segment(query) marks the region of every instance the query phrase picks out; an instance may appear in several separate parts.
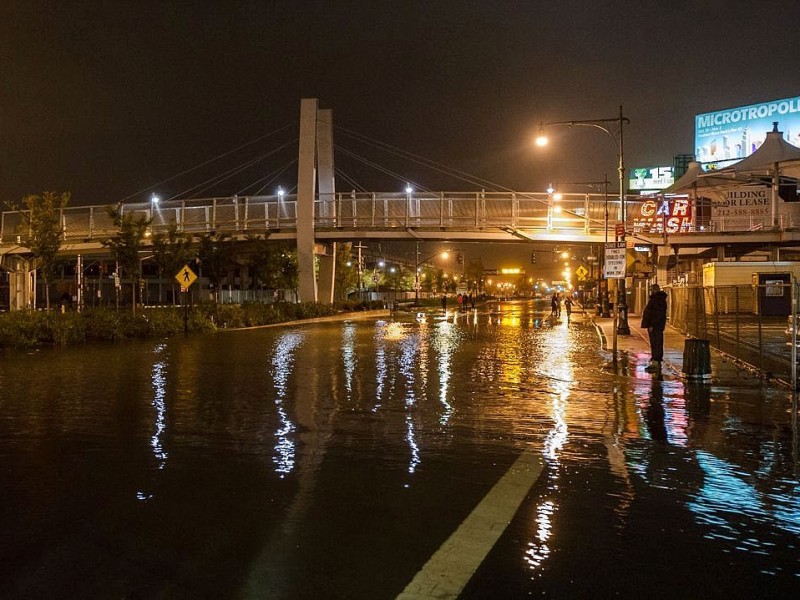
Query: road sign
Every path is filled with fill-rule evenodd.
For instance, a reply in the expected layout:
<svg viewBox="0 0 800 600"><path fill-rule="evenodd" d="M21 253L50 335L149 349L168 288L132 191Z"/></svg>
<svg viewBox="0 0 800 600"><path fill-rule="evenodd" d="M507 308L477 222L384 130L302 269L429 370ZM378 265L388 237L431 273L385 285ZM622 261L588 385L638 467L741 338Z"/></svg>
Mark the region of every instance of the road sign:
<svg viewBox="0 0 800 600"><path fill-rule="evenodd" d="M610 242L605 245L605 277L608 279L624 279L626 271L626 242Z"/></svg>
<svg viewBox="0 0 800 600"><path fill-rule="evenodd" d="M575 273L579 281L584 281L589 272L582 264L581 266L580 266L576 269Z"/></svg>
<svg viewBox="0 0 800 600"><path fill-rule="evenodd" d="M625 227L624 223L616 223L615 226L615 233L616 237L623 238L625 237Z"/></svg>
<svg viewBox="0 0 800 600"><path fill-rule="evenodd" d="M188 265L184 265L184 267L176 274L175 278L178 283L183 287L188 288L197 280L197 276Z"/></svg>

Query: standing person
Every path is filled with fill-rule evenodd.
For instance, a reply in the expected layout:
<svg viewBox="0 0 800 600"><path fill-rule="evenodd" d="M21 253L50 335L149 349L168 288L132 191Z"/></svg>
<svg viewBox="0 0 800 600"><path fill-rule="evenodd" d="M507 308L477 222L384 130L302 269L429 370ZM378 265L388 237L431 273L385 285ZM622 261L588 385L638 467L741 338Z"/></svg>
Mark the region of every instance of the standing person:
<svg viewBox="0 0 800 600"><path fill-rule="evenodd" d="M649 336L651 351L651 358L650 362L646 368L647 372L659 372L661 368L661 363L663 359L663 344L664 338L663 334L666 326L667 314L667 294L661 290L658 284L651 285L651 291L648 302L643 312L641 326L647 329Z"/></svg>
<svg viewBox="0 0 800 600"><path fill-rule="evenodd" d="M441 298L441 302L442 310L446 312L447 306L447 299L446 294L443 294Z"/></svg>
<svg viewBox="0 0 800 600"><path fill-rule="evenodd" d="M572 310L573 302L572 298L570 296L566 296L564 302L564 306L565 306L568 319L569 319Z"/></svg>

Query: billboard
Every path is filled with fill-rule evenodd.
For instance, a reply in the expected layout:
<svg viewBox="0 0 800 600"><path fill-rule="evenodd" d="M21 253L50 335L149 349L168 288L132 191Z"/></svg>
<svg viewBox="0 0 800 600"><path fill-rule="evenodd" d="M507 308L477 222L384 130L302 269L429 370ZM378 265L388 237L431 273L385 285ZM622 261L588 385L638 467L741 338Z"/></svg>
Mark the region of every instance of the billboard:
<svg viewBox="0 0 800 600"><path fill-rule="evenodd" d="M735 108L695 115L695 159L704 164L706 170L726 167L752 154L765 140L767 132L772 131L774 122L778 121L778 129L783 132L784 140L796 146L800 146L800 96Z"/></svg>
<svg viewBox="0 0 800 600"><path fill-rule="evenodd" d="M629 188L630 191L648 192L654 192L668 187L674 183L674 172L672 166L663 166L661 167L638 167L630 169Z"/></svg>

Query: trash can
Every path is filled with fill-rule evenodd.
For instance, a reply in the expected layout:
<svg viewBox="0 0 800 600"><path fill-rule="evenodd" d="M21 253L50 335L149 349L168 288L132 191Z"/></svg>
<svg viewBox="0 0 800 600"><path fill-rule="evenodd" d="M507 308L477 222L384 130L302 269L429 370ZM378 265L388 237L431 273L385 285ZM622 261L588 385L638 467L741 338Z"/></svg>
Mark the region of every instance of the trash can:
<svg viewBox="0 0 800 600"><path fill-rule="evenodd" d="M711 375L710 347L709 340L705 339L688 338L685 341L683 356L683 372L686 378L692 380L702 380L709 379Z"/></svg>

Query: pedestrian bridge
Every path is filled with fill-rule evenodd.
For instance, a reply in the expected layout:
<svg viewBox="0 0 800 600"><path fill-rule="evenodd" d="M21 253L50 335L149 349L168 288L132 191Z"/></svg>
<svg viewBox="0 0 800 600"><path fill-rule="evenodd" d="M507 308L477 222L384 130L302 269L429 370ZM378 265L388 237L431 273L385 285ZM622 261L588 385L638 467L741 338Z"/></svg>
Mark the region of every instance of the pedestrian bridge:
<svg viewBox="0 0 800 600"><path fill-rule="evenodd" d="M619 198L599 194L565 194L558 198L548 193L489 192L361 193L351 192L316 197L314 204L314 236L320 242L355 239L508 240L550 240L595 243L614 238L615 225L621 218ZM151 234L164 233L174 224L178 231L190 234L224 233L234 236L262 235L277 239L295 239L298 224L296 195L238 196L125 204L119 205L123 213L135 213L149 220ZM62 208L61 217L65 244L97 244L117 233L106 205ZM27 236L27 225L23 214L17 211L2 212L0 242L7 252ZM651 243L664 243L663 232L643 229L631 216L640 214L642 198L626 199L627 232ZM688 242L692 233L701 237L696 241L702 245L713 232L709 222L696 218L670 237L677 243L676 235Z"/></svg>
<svg viewBox="0 0 800 600"><path fill-rule="evenodd" d="M559 198L552 194L533 192L420 192L412 194L348 192L316 197L314 204L314 237L320 243L364 239L485 241L553 241L579 243L599 243L614 239L616 223L622 218L619 197L600 194L564 194ZM120 204L123 214L134 213L150 221L150 234L166 233L173 224L178 231L193 235L226 233L234 238L259 235L275 239L296 239L298 222L297 198L294 194L268 196L238 196ZM758 222L748 231L726 229L693 211L692 219L683 222L679 232L644 226L638 216L646 199L637 196L626 199L626 231L628 236L649 244L698 247L732 243L796 244L800 238L796 229L789 224L777 230L767 230ZM102 242L117 233L106 205L66 207L60 211L66 253L72 248L86 250L102 248ZM0 254L11 254L27 251L19 245L27 236L27 222L20 211L5 211L0 218Z"/></svg>

